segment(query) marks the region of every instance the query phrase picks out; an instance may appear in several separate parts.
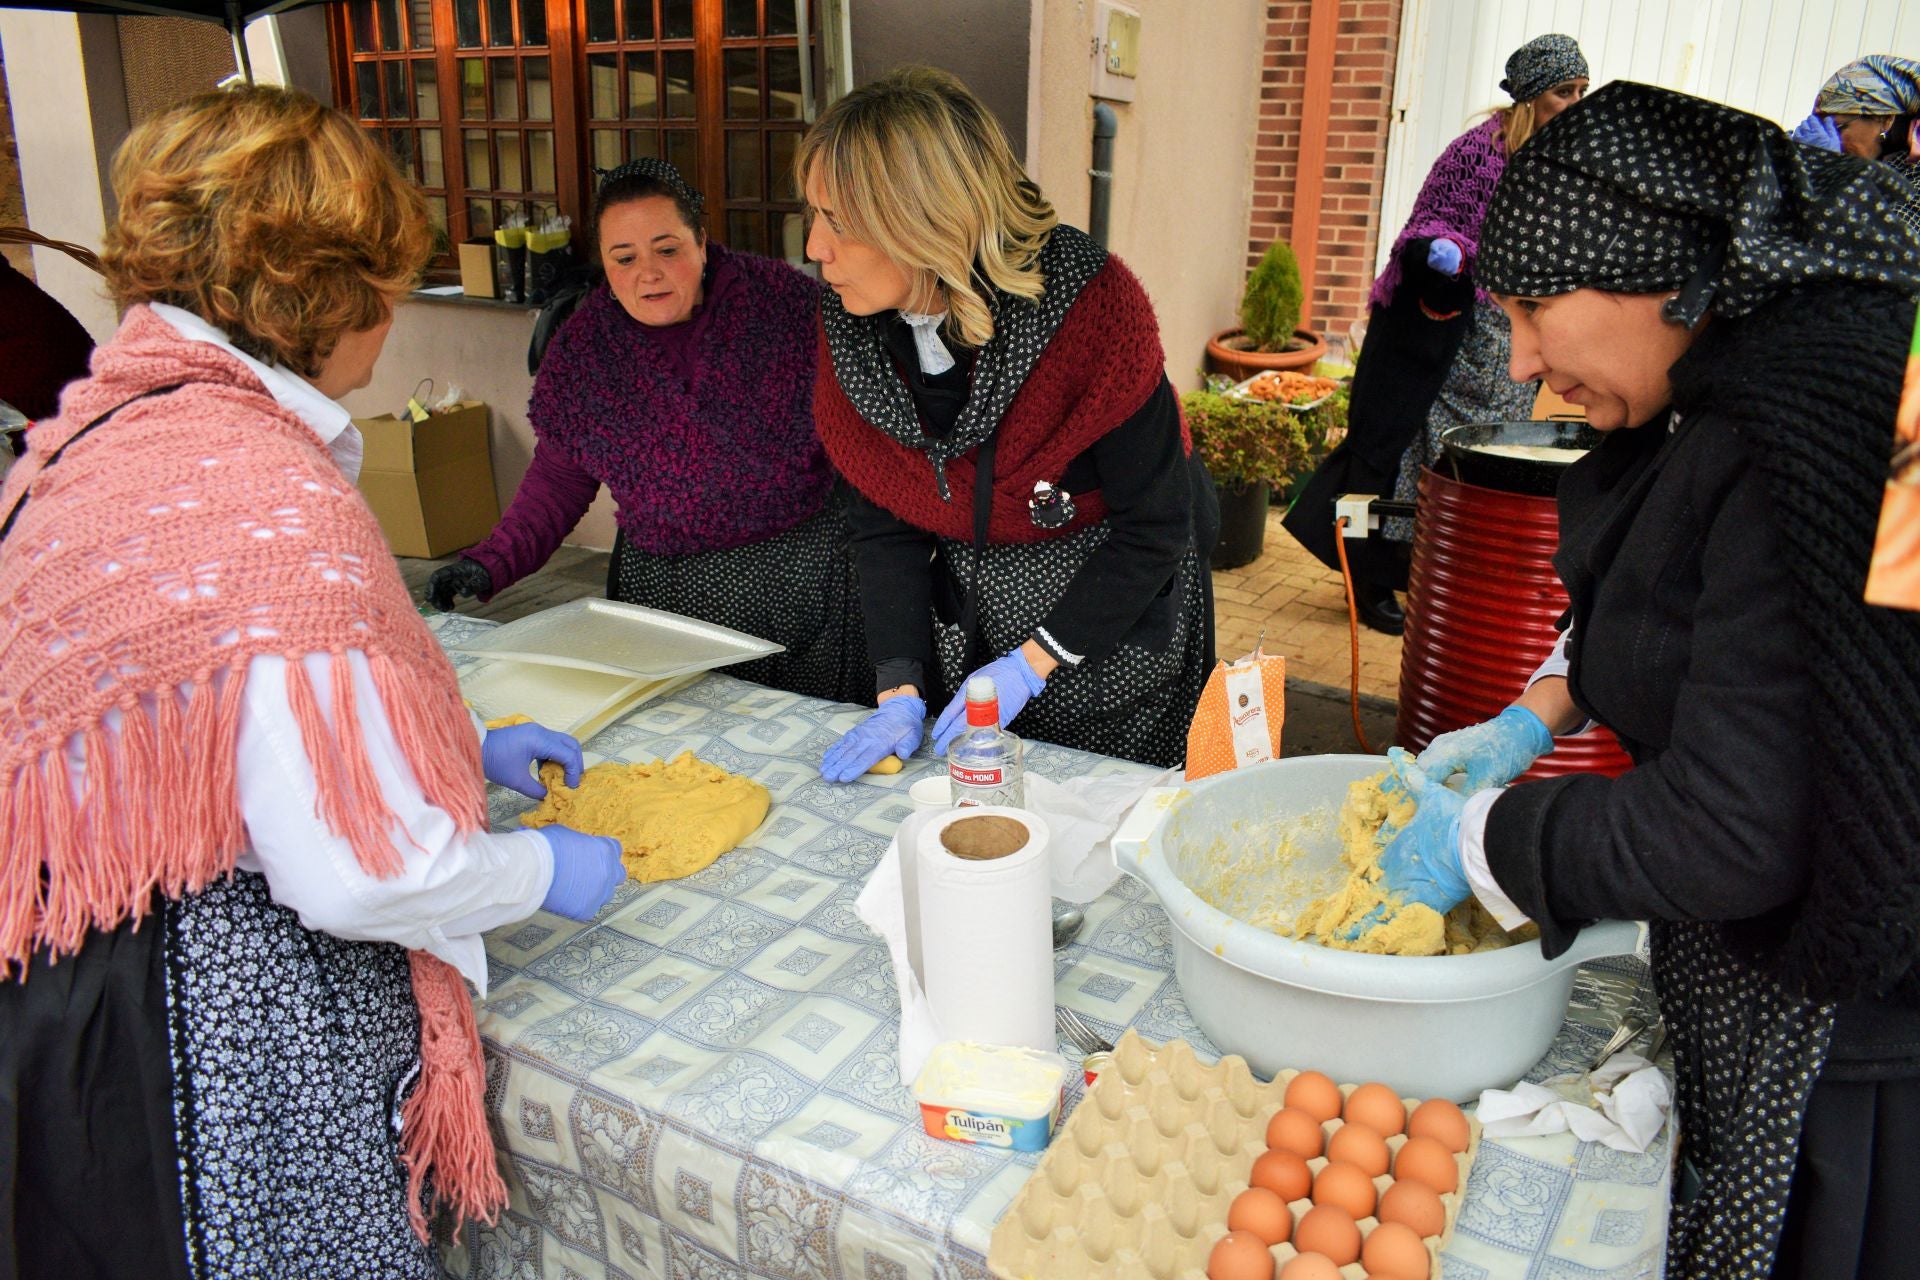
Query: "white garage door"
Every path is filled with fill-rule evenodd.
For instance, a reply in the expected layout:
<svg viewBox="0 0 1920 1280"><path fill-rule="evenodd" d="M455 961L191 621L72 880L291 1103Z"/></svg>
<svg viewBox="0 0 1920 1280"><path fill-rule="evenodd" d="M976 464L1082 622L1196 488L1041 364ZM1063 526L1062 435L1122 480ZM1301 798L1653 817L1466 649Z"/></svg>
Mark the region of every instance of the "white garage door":
<svg viewBox="0 0 1920 1280"><path fill-rule="evenodd" d="M1434 159L1480 112L1507 100L1498 88L1507 54L1536 35L1559 31L1576 37L1588 57L1596 86L1614 78L1650 82L1721 101L1779 120L1790 128L1807 114L1820 85L1834 69L1865 53L1888 52L1920 59L1920 3L1915 0L1573 0L1405 0L1381 219L1380 257L1383 262Z"/></svg>

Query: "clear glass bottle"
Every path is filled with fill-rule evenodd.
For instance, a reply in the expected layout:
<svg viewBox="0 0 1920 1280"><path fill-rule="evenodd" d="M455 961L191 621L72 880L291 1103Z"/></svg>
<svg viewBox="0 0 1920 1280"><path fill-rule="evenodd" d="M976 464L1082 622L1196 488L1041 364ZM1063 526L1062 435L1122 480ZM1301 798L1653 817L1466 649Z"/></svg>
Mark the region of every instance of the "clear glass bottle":
<svg viewBox="0 0 1920 1280"><path fill-rule="evenodd" d="M1020 738L1000 727L997 690L991 677L976 675L967 684L965 709L967 728L949 745L948 756L951 794L954 807L994 805L1024 807L1023 745Z"/></svg>

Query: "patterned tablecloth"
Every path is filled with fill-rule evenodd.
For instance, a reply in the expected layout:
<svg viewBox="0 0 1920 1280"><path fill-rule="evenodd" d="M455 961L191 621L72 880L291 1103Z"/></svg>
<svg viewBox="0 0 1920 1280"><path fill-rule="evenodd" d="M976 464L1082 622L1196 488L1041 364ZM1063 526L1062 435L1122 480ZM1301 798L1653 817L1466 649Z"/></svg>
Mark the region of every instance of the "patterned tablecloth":
<svg viewBox="0 0 1920 1280"><path fill-rule="evenodd" d="M767 785L775 803L752 840L692 878L648 886L627 882L596 921L582 926L544 913L487 937L491 989L479 1012L487 1056L489 1110L513 1198L496 1227L470 1227L443 1251L452 1274L491 1279L670 1276L674 1280L983 1278L990 1231L1038 1159L928 1138L896 1068L898 1001L886 947L855 917L854 898L910 807L905 790L932 765L918 758L900 775L840 787L821 782L814 763L858 711L713 674L614 723L587 743L588 757L644 761L686 751ZM1444 1272L1448 1280L1522 1276L1542 1280L1625 1280L1658 1274L1668 1182L1665 1138L1649 1156L1626 1156L1564 1137L1482 1144ZM1186 1037L1204 1057L1217 1056L1190 1017L1173 976L1168 920L1143 885L1125 877L1092 905L1079 939L1055 955L1056 996L1113 1037L1128 1025L1155 1040ZM1591 1055L1634 993L1637 962L1625 959L1583 971L1570 1017L1538 1075ZM1044 744L1029 744L1028 768L1053 779L1142 771L1143 767ZM466 639L493 624L445 614L431 620L443 643ZM532 802L493 787L491 821L503 830Z"/></svg>

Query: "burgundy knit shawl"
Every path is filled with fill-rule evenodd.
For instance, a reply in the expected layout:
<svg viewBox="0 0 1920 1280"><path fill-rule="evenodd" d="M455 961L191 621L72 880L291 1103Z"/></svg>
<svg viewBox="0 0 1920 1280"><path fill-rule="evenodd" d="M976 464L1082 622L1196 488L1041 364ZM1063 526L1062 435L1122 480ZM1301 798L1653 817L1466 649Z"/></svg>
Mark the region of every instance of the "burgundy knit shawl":
<svg viewBox="0 0 1920 1280"><path fill-rule="evenodd" d="M1101 492L1075 493L1076 518L1061 530L1042 528L1032 521L1027 504L1037 480L1058 484L1072 461L1139 410L1164 377L1165 359L1151 303L1135 275L1116 258L1111 258L1081 290L995 427L996 453L988 539L995 544L1039 542L1077 531L1103 519L1107 511ZM950 496L943 500L927 455L866 421L838 382L822 329L816 405L820 435L836 467L856 490L900 519L943 537L971 542L977 448L949 465ZM1190 453L1191 441L1182 418L1183 448Z"/></svg>
<svg viewBox="0 0 1920 1280"><path fill-rule="evenodd" d="M689 384L680 378L675 362L644 326L630 317L604 284L596 286L561 330L543 359L528 411L539 439L608 487L617 503L617 521L631 544L653 554L671 555L728 549L767 539L798 525L822 508L833 476L814 433L812 413L819 286L782 261L731 252L711 243L710 283Z"/></svg>

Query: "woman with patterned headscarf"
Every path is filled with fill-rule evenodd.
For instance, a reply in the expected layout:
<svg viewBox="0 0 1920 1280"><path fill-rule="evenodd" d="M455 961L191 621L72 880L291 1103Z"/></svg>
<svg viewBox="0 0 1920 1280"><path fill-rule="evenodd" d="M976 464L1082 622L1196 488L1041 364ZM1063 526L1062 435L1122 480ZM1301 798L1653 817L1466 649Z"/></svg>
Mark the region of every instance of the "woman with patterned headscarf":
<svg viewBox="0 0 1920 1280"><path fill-rule="evenodd" d="M1431 170L1371 292L1367 337L1352 387L1348 437L1325 461L1288 512L1284 525L1299 542L1331 568L1338 569L1333 503L1344 492L1371 492L1413 501L1421 469L1439 455L1439 433L1456 424L1530 417L1536 389L1507 378L1507 323L1499 310L1474 285L1480 228L1491 194L1511 155L1540 127L1585 94L1589 81L1588 64L1573 38L1549 33L1526 43L1508 58L1501 86L1514 101L1451 143ZM1382 537L1350 544L1356 600L1360 619L1375 630L1398 635L1405 619L1394 592L1405 587L1412 522L1387 520Z"/></svg>
<svg viewBox="0 0 1920 1280"><path fill-rule="evenodd" d="M1912 186L1920 187L1920 62L1884 54L1862 57L1836 71L1820 89L1814 111L1792 133L1796 140L1887 164ZM1920 190L1916 190L1900 208L1903 221L1920 232Z"/></svg>
<svg viewBox="0 0 1920 1280"><path fill-rule="evenodd" d="M698 618L780 643L786 651L730 668L731 673L769 686L836 701L865 701L870 689L844 513L812 421L819 285L783 261L730 251L705 235L703 199L670 163L646 157L605 174L595 196L594 232L604 277L567 319L542 357L529 407L537 444L528 472L492 535L431 577L427 596L442 610L464 595L486 599L542 566L583 516L603 484L614 498L619 531L608 572L609 597Z"/></svg>
<svg viewBox="0 0 1920 1280"><path fill-rule="evenodd" d="M1443 910L1473 893L1508 928L1532 920L1550 957L1593 919L1650 920L1653 976L1673 1046L1683 1167L1669 1235L1668 1277L1724 1279L1920 1275L1909 1227L1920 1218L1920 1179L1903 1153L1920 1144L1920 776L1913 745L1920 714L1920 614L1866 605L1863 594L1920 282L1920 248L1884 215L1905 193L1884 167L1797 145L1768 120L1645 84L1615 83L1545 128L1506 171L1482 229L1481 280L1513 320L1513 375L1544 380L1609 434L1561 480L1557 566L1572 603L1562 644L1519 700L1494 720L1437 738L1417 760L1394 748L1392 771L1417 806L1381 856L1388 889ZM1611 727L1635 761L1618 779L1586 773L1504 786L1590 718Z"/></svg>

